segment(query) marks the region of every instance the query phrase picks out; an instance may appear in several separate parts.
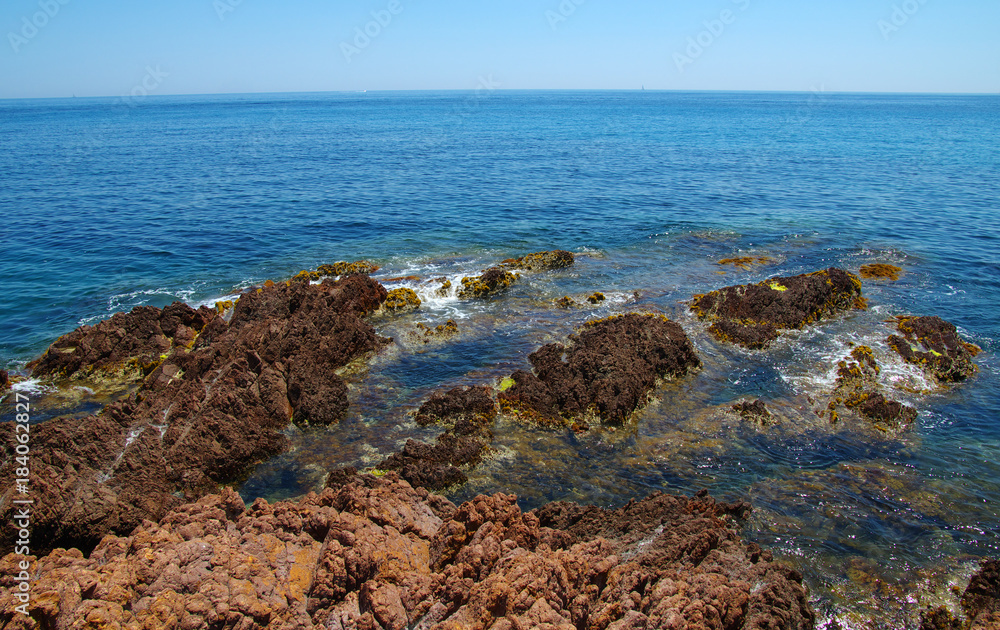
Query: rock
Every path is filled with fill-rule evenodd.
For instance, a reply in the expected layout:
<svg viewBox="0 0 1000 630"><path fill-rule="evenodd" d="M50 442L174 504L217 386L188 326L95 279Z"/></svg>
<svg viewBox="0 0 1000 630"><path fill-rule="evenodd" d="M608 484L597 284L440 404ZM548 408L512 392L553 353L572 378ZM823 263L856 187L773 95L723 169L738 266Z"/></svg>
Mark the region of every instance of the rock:
<svg viewBox="0 0 1000 630"><path fill-rule="evenodd" d="M851 357L854 361L840 361L838 365L838 374L834 391L827 408L830 412L831 422L836 422L838 418L838 407L843 406L856 412L882 431L894 432L908 428L918 415L914 408L886 398L877 379L880 370L870 346L858 346L851 351Z"/></svg>
<svg viewBox="0 0 1000 630"><path fill-rule="evenodd" d="M987 560L982 565L980 569L972 578L961 599L961 604L968 617L973 620L992 613L1000 613L1000 560Z"/></svg>
<svg viewBox="0 0 1000 630"><path fill-rule="evenodd" d="M238 628L245 630L308 628L566 628L813 628L815 618L799 576L755 545L741 542L732 518L745 512L744 506L721 504L702 494L692 499L657 494L614 511L559 502L525 514L511 495L480 496L460 506L411 487L391 472L378 480L365 474L337 489L272 504L260 499L247 508L231 489L174 509L156 522L146 521L127 536L106 536L89 556L64 548L32 560L31 627L56 628ZM0 561L0 627L17 628L13 596L18 556L9 554Z"/></svg>
<svg viewBox="0 0 1000 630"><path fill-rule="evenodd" d="M9 378L9 374L7 370L0 369L0 392L6 391L11 389L12 385Z"/></svg>
<svg viewBox="0 0 1000 630"><path fill-rule="evenodd" d="M407 288L398 288L388 292L387 298L382 305L382 309L387 312L406 312L416 310L420 307L421 301L414 290Z"/></svg>
<svg viewBox="0 0 1000 630"><path fill-rule="evenodd" d="M901 268L893 265L880 263L861 265L859 272L862 279L887 279L893 281L898 280L902 272Z"/></svg>
<svg viewBox="0 0 1000 630"><path fill-rule="evenodd" d="M314 280L323 277L337 277L354 274L373 274L381 268L377 265L368 261L358 261L351 263L342 261L332 264L327 264L321 265L316 269ZM312 272L309 276L313 276Z"/></svg>
<svg viewBox="0 0 1000 630"><path fill-rule="evenodd" d="M532 271L539 271L556 269L568 267L572 265L574 261L574 257L572 253L564 250L553 250L528 254L520 258L503 260L500 265L508 268Z"/></svg>
<svg viewBox="0 0 1000 630"><path fill-rule="evenodd" d="M126 313L119 313L93 326L82 326L56 340L42 356L27 365L33 376L39 378L65 378L75 380L87 379L107 383L109 388L122 388L143 378L159 365L173 350L190 348L203 330L218 317L218 313L204 306L195 310L180 301L161 309L141 305Z"/></svg>
<svg viewBox="0 0 1000 630"><path fill-rule="evenodd" d="M422 332L423 343L428 343L431 338L444 338L449 337L458 333L459 329L456 323L452 320L448 320L445 324L440 324L432 328L430 325L419 322L415 326L418 332L413 334L419 337Z"/></svg>
<svg viewBox="0 0 1000 630"><path fill-rule="evenodd" d="M744 400L732 405L732 409L745 420L763 426L767 426L774 423L773 415L767 409L765 403L758 399L751 401Z"/></svg>
<svg viewBox="0 0 1000 630"><path fill-rule="evenodd" d="M186 500L196 499L244 476L251 466L284 450L288 441L282 432L292 420L300 426L335 423L347 411L347 388L335 371L355 359L387 344L361 316L376 309L386 296L385 288L364 275L349 275L339 281L279 283L247 293L236 304L229 324L205 308L210 317L191 348L173 348L132 394L105 407L99 414L82 418L57 418L32 427L32 495L38 507L32 518L34 544L42 551L58 546L75 546L90 551L106 533L127 533L147 520L156 520ZM136 333L160 331L168 340L198 313L182 307L133 311L133 318L112 318L109 322L129 322L138 317L144 325L131 327ZM123 354L97 352L106 347L107 330L99 325L66 336L82 340L80 347L94 350L81 353L100 362ZM10 423L0 426L4 464L0 466L2 493L13 492L13 441ZM11 549L13 529L7 528L0 534L0 548ZM14 510L9 504L0 511L0 518L10 519ZM88 369L90 364L73 362L66 370ZM124 338L120 345L145 348ZM64 365L47 360L38 365Z"/></svg>
<svg viewBox="0 0 1000 630"><path fill-rule="evenodd" d="M439 436L433 445L409 439L402 450L388 457L378 464L377 468L384 470L395 470L411 485L432 490L439 490L467 482L467 476L460 467L470 467L479 464L493 439L491 427L496 417L496 404L488 387L479 386L464 388L454 388L445 393L436 393L418 409L415 419L418 424L425 425L436 423L447 426L446 431Z"/></svg>
<svg viewBox="0 0 1000 630"><path fill-rule="evenodd" d="M835 268L790 277L778 277L756 284L732 286L694 297L691 308L700 319L714 322L708 330L719 339L755 349L768 347L782 329L797 329L853 308L866 308L866 303L861 294L861 281L851 273Z"/></svg>
<svg viewBox="0 0 1000 630"><path fill-rule="evenodd" d="M676 378L699 366L700 361L681 326L661 316L627 314L589 322L571 337L569 346L557 343L548 344L528 356L535 372L516 371L512 376L515 384L499 395L501 409L518 417L543 424L555 423L561 425L567 420L592 414L609 424L621 424L643 404L659 378Z"/></svg>
<svg viewBox="0 0 1000 630"><path fill-rule="evenodd" d="M603 293L599 292L596 292L587 298L587 301L594 305L604 301L605 297Z"/></svg>
<svg viewBox="0 0 1000 630"><path fill-rule="evenodd" d="M742 257L738 257L722 259L716 263L723 266L730 265L745 270L749 270L755 265L764 265L773 262L773 259L763 256L753 257L746 256Z"/></svg>
<svg viewBox="0 0 1000 630"><path fill-rule="evenodd" d="M897 318L897 329L903 336L894 335L888 336L888 343L907 362L922 367L927 373L944 382L962 381L974 375L978 370L972 358L982 351L978 346L963 340L958 334L954 325L936 316L928 316L916 317L906 316Z"/></svg>
<svg viewBox="0 0 1000 630"><path fill-rule="evenodd" d="M564 296L556 301L556 305L561 308L571 308L577 306L577 303L573 299L568 296Z"/></svg>
<svg viewBox="0 0 1000 630"><path fill-rule="evenodd" d="M943 606L925 611L921 616L920 630L1000 630L1000 560L986 560L980 569L972 578L961 599L961 606L968 620L965 624L960 619L956 619L948 609Z"/></svg>
<svg viewBox="0 0 1000 630"><path fill-rule="evenodd" d="M518 276L499 267L491 267L479 276L465 277L461 280L462 286L459 290L458 297L463 299L474 298L485 298L494 296L504 291L517 280Z"/></svg>

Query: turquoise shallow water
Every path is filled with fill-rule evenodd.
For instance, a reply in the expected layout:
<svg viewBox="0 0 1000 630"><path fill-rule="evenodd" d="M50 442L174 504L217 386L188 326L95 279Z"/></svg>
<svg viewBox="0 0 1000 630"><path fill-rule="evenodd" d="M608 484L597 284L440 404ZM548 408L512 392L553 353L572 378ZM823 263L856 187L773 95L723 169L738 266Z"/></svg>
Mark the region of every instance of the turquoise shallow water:
<svg viewBox="0 0 1000 630"><path fill-rule="evenodd" d="M289 498L315 487L329 466L374 464L408 437L433 437L434 429L418 429L406 414L437 388L491 382L526 364L528 352L564 337L586 319L634 308L660 309L684 325L707 365L698 375L658 389L656 400L629 428L581 436L537 431L500 423L495 455L452 498L500 490L517 492L525 508L561 498L615 505L655 490L750 498L756 509L744 532L803 569L822 614L876 618L883 627L904 627L919 608L969 573L977 557L1000 554L1000 363L996 357L1000 328L1000 97L636 92L503 92L388 93L147 98L134 107L108 100L0 101L0 212L5 219L4 299L0 304L0 362L15 370L63 333L139 304L208 303L253 284L338 260L370 259L384 266L377 277L419 276L387 285L415 287L425 300L420 313L374 323L398 342L351 379L353 409L344 423L327 431L292 433L294 450L262 465L241 489L245 497ZM711 288L838 265L853 271L868 262L889 262L905 268L901 281L865 283L873 309L785 338L767 353L747 353L715 344L682 302ZM873 345L894 394L921 412L913 428L899 437L828 428L800 411L832 382L830 367L849 352L848 341ZM904 313L940 315L982 347L979 376L954 388L930 391L887 350L885 318ZM500 300L476 305L435 297L424 279L465 276L503 258L558 246L579 254L571 269L527 277ZM765 432L738 424L714 411L742 396L758 396L793 420ZM442 323L451 317L462 332L450 342L423 344L409 335L415 322ZM597 289L610 298L598 307L566 311L552 308L551 300L568 294L581 298ZM720 267L715 261L737 255L766 255L774 262L748 271Z"/></svg>

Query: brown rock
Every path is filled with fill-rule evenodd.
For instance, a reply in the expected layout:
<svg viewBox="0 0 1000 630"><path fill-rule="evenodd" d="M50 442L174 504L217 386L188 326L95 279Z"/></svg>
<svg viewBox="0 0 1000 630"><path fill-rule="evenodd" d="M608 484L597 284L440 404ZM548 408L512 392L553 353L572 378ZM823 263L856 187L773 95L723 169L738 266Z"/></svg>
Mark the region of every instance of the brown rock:
<svg viewBox="0 0 1000 630"><path fill-rule="evenodd" d="M962 381L974 375L978 369L972 360L981 350L976 346L961 339L954 325L936 316L925 316L921 317L897 317L897 330L903 335L890 335L888 342L907 362L920 366L929 374L944 382Z"/></svg>
<svg viewBox="0 0 1000 630"><path fill-rule="evenodd" d="M709 330L720 339L739 344L749 348L767 348L781 329L797 329L844 311L866 307L861 294L861 281L851 273L835 268L821 271L789 277L778 277L756 284L732 286L694 297L691 308L699 318L715 323Z"/></svg>
<svg viewBox="0 0 1000 630"><path fill-rule="evenodd" d="M518 276L499 267L491 267L479 276L461 278L462 287L458 290L458 297L463 299L492 297L504 291L517 280Z"/></svg>
<svg viewBox="0 0 1000 630"><path fill-rule="evenodd" d="M681 326L661 316L628 314L589 322L570 338L570 346L556 343L546 345L528 357L536 373L518 371L513 374L514 385L499 394L501 408L520 417L544 423L562 424L565 419L592 413L608 424L621 424L643 403L658 379L679 377L701 364Z"/></svg>
<svg viewBox="0 0 1000 630"><path fill-rule="evenodd" d="M399 288L389 291L386 299L382 305L382 309L387 312L406 312L415 310L420 307L421 301L414 290L407 288Z"/></svg>
<svg viewBox="0 0 1000 630"><path fill-rule="evenodd" d="M799 576L755 546L741 543L732 519L747 512L744 504L720 504L703 494L690 499L657 494L614 511L559 502L525 514L510 495L479 496L457 508L444 499L414 489L391 473L378 480L364 474L341 488L308 495L299 501L270 504L260 499L247 509L231 489L173 510L157 523L146 521L127 537L107 536L88 558L76 550L57 550L32 562L32 619L41 627L201 628L223 627L249 630L307 628L563 628L812 628L815 620ZM11 596L16 555L0 560L0 627L19 627Z"/></svg>
<svg viewBox="0 0 1000 630"><path fill-rule="evenodd" d="M915 409L899 402L886 398L877 379L880 369L869 346L858 346L852 350L850 360L840 361L838 368L838 375L835 388L828 406L833 422L837 419L837 410L841 405L856 412L882 431L898 431L908 428L918 415Z"/></svg>
<svg viewBox="0 0 1000 630"><path fill-rule="evenodd" d="M553 250L549 251L538 252L526 255L520 258L504 260L501 265L510 268L531 271L538 271L564 268L572 265L574 261L574 257L572 253L564 250Z"/></svg>
<svg viewBox="0 0 1000 630"><path fill-rule="evenodd" d="M385 343L360 316L377 308L387 292L365 275L349 275L338 282L274 284L240 297L229 324L212 313L192 349L175 349L147 376L137 392L86 418L57 418L32 428L32 495L38 507L33 516L33 542L42 551L58 546L94 547L106 533L127 533L147 520L156 520L175 507L237 480L254 464L281 451L287 443L282 431L292 419L300 425L336 423L347 408L346 387L334 371L354 358L379 349ZM136 308L129 317L107 320L118 323L142 320L129 329L172 336L201 312L170 306L162 311ZM5 492L12 492L13 442L10 425L0 425L4 463L0 468ZM80 347L96 349L85 356L97 356L110 332L100 325L63 337L82 340ZM2 532L2 549L12 548L12 529ZM13 508L8 503L0 516L10 519ZM119 345L143 347L124 340Z"/></svg>
<svg viewBox="0 0 1000 630"><path fill-rule="evenodd" d="M902 273L902 269L897 266L881 263L873 263L860 266L859 273L862 279L887 279L893 281L897 281Z"/></svg>

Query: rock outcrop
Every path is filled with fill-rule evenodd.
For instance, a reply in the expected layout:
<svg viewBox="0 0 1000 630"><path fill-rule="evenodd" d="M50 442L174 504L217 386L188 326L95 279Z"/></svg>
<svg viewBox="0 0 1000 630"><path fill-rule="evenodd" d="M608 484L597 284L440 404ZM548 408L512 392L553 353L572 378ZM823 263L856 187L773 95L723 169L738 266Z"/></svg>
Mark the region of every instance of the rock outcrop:
<svg viewBox="0 0 1000 630"><path fill-rule="evenodd" d="M564 250L554 250L532 253L516 259L508 259L501 262L501 266L509 268L530 271L542 271L563 268L571 266L574 262L574 257L572 253Z"/></svg>
<svg viewBox="0 0 1000 630"><path fill-rule="evenodd" d="M462 299L492 297L503 292L517 280L518 276L499 267L491 267L479 276L465 277L460 281L462 285L458 292L457 296Z"/></svg>
<svg viewBox="0 0 1000 630"><path fill-rule="evenodd" d="M218 312L205 306L195 310L180 301L163 308L139 306L127 313L119 313L93 326L82 326L56 340L41 357L27 365L33 376L51 379L87 380L105 383L110 387L121 387L139 381L163 362L172 351L192 348L200 333L218 317Z"/></svg>
<svg viewBox="0 0 1000 630"><path fill-rule="evenodd" d="M789 277L777 277L755 284L732 286L694 297L691 308L700 319L712 322L709 330L716 338L752 349L765 349L776 339L781 329L798 329L828 317L856 308L866 308L866 303L862 295L861 282L855 275L837 268Z"/></svg>
<svg viewBox="0 0 1000 630"><path fill-rule="evenodd" d="M435 491L467 482L467 476L462 468L478 465L493 439L492 426L497 414L496 405L490 388L483 386L465 388L455 388L445 393L436 393L420 407L415 417L416 422L422 425L439 424L447 428L432 445L409 439L401 451L386 458L376 467L381 470L393 470L413 486Z"/></svg>
<svg viewBox="0 0 1000 630"><path fill-rule="evenodd" d="M900 278L902 271L901 267L883 263L873 263L860 266L859 273L862 279L887 279L891 281L896 281Z"/></svg>
<svg viewBox="0 0 1000 630"><path fill-rule="evenodd" d="M147 519L156 521L172 508L216 490L220 484L237 481L252 465L283 450L288 440L282 433L291 420L302 426L335 422L347 411L347 387L336 371L352 360L382 347L386 343L361 316L376 309L386 296L385 288L365 275L349 275L339 281L276 283L241 296L228 323L209 309L194 311L174 305L163 309L139 309L104 326L81 329L61 339L34 368L73 373L96 369L146 346L132 343L124 353L105 340L120 337L122 322L141 321L139 340L163 355L134 393L105 407L99 414L82 418L56 418L31 428L32 469L30 493L37 504L32 520L34 544L42 550L62 545L90 550L106 533L127 533ZM9 522L13 509L10 499L14 491L12 426L0 424L0 448L3 452L1 517ZM204 316L206 322L191 349L175 343L162 353L165 338L177 340L180 328ZM12 530L6 527L0 537L0 549L11 549ZM76 361L76 355L90 358L94 363ZM73 354L59 351L69 347L79 348Z"/></svg>
<svg viewBox="0 0 1000 630"><path fill-rule="evenodd" d="M0 563L0 625L6 630L34 628L237 628L244 630L310 628L393 630L546 628L561 629L809 629L816 623L800 576L757 546L740 541L732 518L746 512L745 504L721 504L702 494L691 499L657 494L613 511L558 502L526 514L509 495L480 496L460 506L413 488L391 473L380 479L365 476L294 503L257 501L247 509L230 489L175 510L156 523L147 521L126 537L106 536L87 558L77 550L57 550L30 563L32 597L25 616L15 611L14 584L19 556L7 555Z"/></svg>
<svg viewBox="0 0 1000 630"><path fill-rule="evenodd" d="M942 382L952 382L964 380L976 374L977 368L972 359L981 351L979 347L962 339L953 324L935 316L909 317L897 317L897 331L902 334L888 336L888 343L907 362L921 367L926 372Z"/></svg>
<svg viewBox="0 0 1000 630"><path fill-rule="evenodd" d="M414 290L407 288L398 288L389 291L386 299L382 305L382 309L386 312L399 313L417 310L422 303Z"/></svg>
<svg viewBox="0 0 1000 630"><path fill-rule="evenodd" d="M882 431L895 432L907 428L917 418L917 411L913 408L894 400L887 399L877 379L880 370L870 346L857 346L851 352L850 359L839 362L836 386L827 408L832 422L838 421L838 408L842 407L854 411Z"/></svg>
<svg viewBox="0 0 1000 630"><path fill-rule="evenodd" d="M659 379L680 377L701 363L681 326L661 316L632 313L589 322L571 337L568 345L557 343L548 344L528 356L535 373L518 370L511 375L515 384L499 394L500 407L506 412L527 420L544 424L562 424L571 419L585 420L588 415L610 424L621 424L644 403Z"/></svg>

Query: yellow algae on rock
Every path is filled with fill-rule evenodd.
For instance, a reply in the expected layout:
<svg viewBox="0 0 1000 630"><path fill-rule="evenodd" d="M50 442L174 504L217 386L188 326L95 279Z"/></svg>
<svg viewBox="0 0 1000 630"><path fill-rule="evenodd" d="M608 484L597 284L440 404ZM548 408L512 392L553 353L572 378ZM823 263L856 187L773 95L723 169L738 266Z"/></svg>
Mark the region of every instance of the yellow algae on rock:
<svg viewBox="0 0 1000 630"><path fill-rule="evenodd" d="M421 301L414 290L407 288L398 288L389 292L386 299L382 305L382 309L387 312L403 312L415 310L420 307Z"/></svg>

